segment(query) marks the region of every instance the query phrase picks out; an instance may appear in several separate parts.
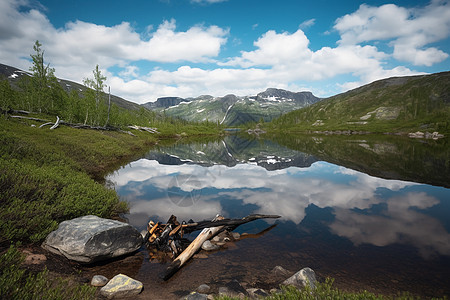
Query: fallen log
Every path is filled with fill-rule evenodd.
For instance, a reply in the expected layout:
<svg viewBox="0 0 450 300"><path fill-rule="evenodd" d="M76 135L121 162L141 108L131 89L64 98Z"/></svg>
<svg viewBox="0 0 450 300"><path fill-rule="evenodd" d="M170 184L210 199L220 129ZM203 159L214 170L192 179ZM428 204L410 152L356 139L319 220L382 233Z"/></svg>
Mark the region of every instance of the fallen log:
<svg viewBox="0 0 450 300"><path fill-rule="evenodd" d="M188 233L206 228L216 226L226 226L228 230L232 231L241 225L258 219L275 218L279 218L282 216L276 215L271 215L253 214L245 217L241 219L226 219L224 218L220 220L206 221L202 221L194 223L190 223L182 225L184 232Z"/></svg>
<svg viewBox="0 0 450 300"><path fill-rule="evenodd" d="M171 278L200 248L205 241L213 237L221 230L226 226L221 224L221 226L217 226L209 228L204 228L200 233L188 247L168 266L165 272L162 276L163 280L167 280ZM219 222L224 217L218 216L211 222Z"/></svg>
<svg viewBox="0 0 450 300"><path fill-rule="evenodd" d="M157 128L146 127L142 126L135 125L131 125L127 127L129 127L129 128L137 130L144 131L155 134L159 134L159 131L158 133Z"/></svg>
<svg viewBox="0 0 450 300"><path fill-rule="evenodd" d="M28 117L15 115L11 115L8 117L13 118L24 119L36 121L41 122L49 122L49 120L41 119L32 117Z"/></svg>

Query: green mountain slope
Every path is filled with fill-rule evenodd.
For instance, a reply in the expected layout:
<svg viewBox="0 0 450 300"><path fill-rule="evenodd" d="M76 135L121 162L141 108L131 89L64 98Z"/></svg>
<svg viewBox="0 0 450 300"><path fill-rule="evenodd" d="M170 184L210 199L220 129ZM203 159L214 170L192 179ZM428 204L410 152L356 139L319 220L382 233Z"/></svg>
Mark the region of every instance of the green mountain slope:
<svg viewBox="0 0 450 300"><path fill-rule="evenodd" d="M0 63L0 80L6 78L10 82L11 86L16 87L20 85L20 81L32 76L32 74L28 72L18 69L14 67L3 64ZM142 107L139 104L129 101L117 96L111 94L111 102L115 104L119 107L128 110L138 110ZM64 90L68 93L73 90L79 92L83 92L89 88L81 84L71 81L63 79L58 78L58 82Z"/></svg>
<svg viewBox="0 0 450 300"><path fill-rule="evenodd" d="M450 72L445 72L429 75L391 78L377 81L353 90L323 100L305 108L288 113L273 121L268 127L273 130L308 131L344 130L376 132L403 132L426 131L430 132L437 131L441 133L450 133Z"/></svg>

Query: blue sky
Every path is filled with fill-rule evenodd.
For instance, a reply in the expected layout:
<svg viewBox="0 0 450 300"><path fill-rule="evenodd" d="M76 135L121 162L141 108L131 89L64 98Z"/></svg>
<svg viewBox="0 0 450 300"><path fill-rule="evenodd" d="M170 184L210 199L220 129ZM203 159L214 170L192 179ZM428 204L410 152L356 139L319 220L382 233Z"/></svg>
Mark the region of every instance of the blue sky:
<svg viewBox="0 0 450 300"><path fill-rule="evenodd" d="M427 1L304 1L282 0L277 1L255 0L154 0L119 1L0 0L0 62L27 70L30 66L29 56L35 40L39 40L43 45L46 60L55 69L58 77L80 82L86 77L91 77L96 63L108 78L107 83L115 94L138 103L153 101L162 96L194 97L205 94L220 96L228 94L253 95L270 87L284 88L293 91L311 91L319 97L327 97L381 78L448 71L450 64L450 3L441 0Z"/></svg>

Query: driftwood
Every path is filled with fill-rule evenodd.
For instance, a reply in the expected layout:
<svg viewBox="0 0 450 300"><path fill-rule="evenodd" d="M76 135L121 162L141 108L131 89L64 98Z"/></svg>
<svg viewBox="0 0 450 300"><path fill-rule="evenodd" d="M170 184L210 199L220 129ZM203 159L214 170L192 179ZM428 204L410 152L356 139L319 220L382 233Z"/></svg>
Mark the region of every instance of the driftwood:
<svg viewBox="0 0 450 300"><path fill-rule="evenodd" d="M166 224L162 224L158 222L156 224L152 221L149 222L146 235L144 239L148 247L155 247L161 251L171 251L174 259L161 277L166 281L179 270L200 248L205 241L210 239L223 230L232 231L241 225L258 219L273 218L281 217L277 215L268 215L254 214L240 219L228 219L218 216L211 221L207 221L184 223L179 223L174 215L171 216ZM198 236L191 242L187 248L184 246L186 239L183 238L183 234L192 232L202 230Z"/></svg>
<svg viewBox="0 0 450 300"><path fill-rule="evenodd" d="M223 225L227 227L228 230L234 230L239 226L246 223L259 219L276 218L282 217L277 215L271 215L253 214L240 219L225 219L209 221L204 221L183 225L185 233L187 233L195 231L214 226L219 226Z"/></svg>
<svg viewBox="0 0 450 300"><path fill-rule="evenodd" d="M59 117L57 115L57 119L55 123L51 122L47 122L39 126L39 128L41 128L45 126L53 124L54 125L50 127L51 130L57 128L59 125L61 121Z"/></svg>
<svg viewBox="0 0 450 300"><path fill-rule="evenodd" d="M60 122L60 119L57 115L57 120L53 126L49 128L51 129L49 130L52 130L58 127Z"/></svg>
<svg viewBox="0 0 450 300"><path fill-rule="evenodd" d="M159 134L159 131L158 133L157 128L145 127L143 126L132 125L128 126L129 128L137 130L144 131L155 134Z"/></svg>
<svg viewBox="0 0 450 300"><path fill-rule="evenodd" d="M171 277L191 258L200 248L205 241L215 236L218 232L224 228L224 225L220 226L212 227L208 228L204 228L196 238L167 268L165 272L162 276L163 280L167 280ZM223 219L223 217L219 216L214 219L219 220Z"/></svg>

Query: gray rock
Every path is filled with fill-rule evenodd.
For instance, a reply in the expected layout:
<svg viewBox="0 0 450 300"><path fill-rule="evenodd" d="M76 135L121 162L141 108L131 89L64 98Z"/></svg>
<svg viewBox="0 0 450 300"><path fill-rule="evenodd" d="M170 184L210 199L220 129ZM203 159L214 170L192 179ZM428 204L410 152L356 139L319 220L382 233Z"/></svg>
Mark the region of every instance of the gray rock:
<svg viewBox="0 0 450 300"><path fill-rule="evenodd" d="M211 251L216 250L220 248L218 245L212 244L210 240L206 240L202 245L202 249L206 251Z"/></svg>
<svg viewBox="0 0 450 300"><path fill-rule="evenodd" d="M220 287L219 290L219 295L222 296L235 297L239 297L244 298L242 297L248 296L248 293L237 280L230 281L232 282L227 283L225 287Z"/></svg>
<svg viewBox="0 0 450 300"><path fill-rule="evenodd" d="M271 274L272 275L278 278L285 278L291 276L293 272L287 270L280 266L277 266L272 269Z"/></svg>
<svg viewBox="0 0 450 300"><path fill-rule="evenodd" d="M57 254L63 255L69 259L84 263L91 263L131 253L137 250L141 247L143 240L141 235L135 228L128 224L110 219L105 219L90 215L66 221L60 223L58 229L50 233L47 237L42 246L46 249Z"/></svg>
<svg viewBox="0 0 450 300"><path fill-rule="evenodd" d="M196 290L198 292L202 294L205 294L209 292L210 290L210 286L209 286L205 284L201 284Z"/></svg>
<svg viewBox="0 0 450 300"><path fill-rule="evenodd" d="M208 299L208 295L196 292L193 292L191 293L185 297L181 298L184 300L206 300Z"/></svg>
<svg viewBox="0 0 450 300"><path fill-rule="evenodd" d="M247 291L250 298L256 298L256 299L264 297L268 297L270 295L265 290L257 288L252 288L245 290Z"/></svg>
<svg viewBox="0 0 450 300"><path fill-rule="evenodd" d="M108 282L108 278L102 275L96 275L92 277L91 284L92 286L101 287L105 286Z"/></svg>
<svg viewBox="0 0 450 300"><path fill-rule="evenodd" d="M311 288L315 288L316 282L315 272L311 269L307 267L302 269L283 282L282 281L282 285L291 285L301 289L307 286L308 284Z"/></svg>
<svg viewBox="0 0 450 300"><path fill-rule="evenodd" d="M120 299L137 295L141 292L143 288L143 284L139 281L133 279L123 274L119 274L112 278L105 286L100 289L100 294L105 297L109 299Z"/></svg>

